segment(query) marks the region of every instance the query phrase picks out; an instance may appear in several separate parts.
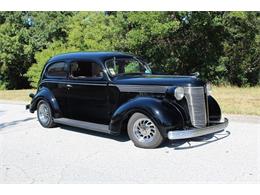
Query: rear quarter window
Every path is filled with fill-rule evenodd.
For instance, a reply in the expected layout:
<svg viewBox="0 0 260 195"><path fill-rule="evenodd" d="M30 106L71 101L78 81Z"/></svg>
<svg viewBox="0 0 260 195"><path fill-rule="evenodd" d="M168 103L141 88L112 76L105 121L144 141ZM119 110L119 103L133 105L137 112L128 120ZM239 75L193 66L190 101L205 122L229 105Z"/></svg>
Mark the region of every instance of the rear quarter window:
<svg viewBox="0 0 260 195"><path fill-rule="evenodd" d="M65 78L67 75L66 67L66 63L64 62L59 62L52 64L48 67L46 75L48 76L46 77L54 77Z"/></svg>

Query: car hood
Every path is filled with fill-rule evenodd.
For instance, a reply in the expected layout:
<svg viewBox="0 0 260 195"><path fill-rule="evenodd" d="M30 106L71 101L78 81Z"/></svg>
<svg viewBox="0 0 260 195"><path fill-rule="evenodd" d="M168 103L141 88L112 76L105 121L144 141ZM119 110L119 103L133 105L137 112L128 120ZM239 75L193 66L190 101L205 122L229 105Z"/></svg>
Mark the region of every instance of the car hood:
<svg viewBox="0 0 260 195"><path fill-rule="evenodd" d="M194 76L189 76L169 75L134 75L136 76L130 75L124 75L126 76L122 76L114 78L114 80L113 80L115 84L124 85L147 85L166 86L204 86L205 84L205 82L198 78Z"/></svg>

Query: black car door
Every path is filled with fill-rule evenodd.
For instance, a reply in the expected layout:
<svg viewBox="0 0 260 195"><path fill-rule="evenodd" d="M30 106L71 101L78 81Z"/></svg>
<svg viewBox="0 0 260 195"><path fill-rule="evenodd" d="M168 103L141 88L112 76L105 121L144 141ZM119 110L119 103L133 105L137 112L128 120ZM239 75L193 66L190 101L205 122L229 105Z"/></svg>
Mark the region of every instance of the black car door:
<svg viewBox="0 0 260 195"><path fill-rule="evenodd" d="M68 117L69 113L68 112L67 96L68 90L66 84L68 76L68 65L66 62L62 61L57 61L59 62L54 62L47 66L47 70L46 70L42 80L41 85L42 87L46 87L50 90L57 102L59 106L61 113L63 117Z"/></svg>
<svg viewBox="0 0 260 195"><path fill-rule="evenodd" d="M70 68L69 81L67 85L68 89L68 105L70 116L69 118L83 121L104 124L108 124L109 122L108 111L109 113L108 106L107 81L104 77L101 65L91 61L82 60L80 61L70 61Z"/></svg>

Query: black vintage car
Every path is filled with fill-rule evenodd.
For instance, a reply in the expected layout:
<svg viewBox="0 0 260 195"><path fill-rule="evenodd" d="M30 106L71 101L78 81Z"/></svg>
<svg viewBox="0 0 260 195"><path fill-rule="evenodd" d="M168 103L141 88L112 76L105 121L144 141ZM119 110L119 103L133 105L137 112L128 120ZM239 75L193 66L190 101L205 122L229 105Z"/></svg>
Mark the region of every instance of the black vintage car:
<svg viewBox="0 0 260 195"><path fill-rule="evenodd" d="M46 64L42 72L37 92L35 95L31 94L32 99L31 104L26 106L32 113L37 110L38 119L41 125L48 128L52 127L56 124L64 124L101 132L118 135L123 131L127 130L129 136L136 146L146 148L153 148L157 147L167 138L171 140L178 139L184 139L206 135L221 131L228 125L228 120L221 117L221 111L219 106L215 99L210 95L209 85L198 78L194 75L190 76L159 75L153 73L149 66L140 59L132 55L116 52L78 52L58 55L50 59Z"/></svg>

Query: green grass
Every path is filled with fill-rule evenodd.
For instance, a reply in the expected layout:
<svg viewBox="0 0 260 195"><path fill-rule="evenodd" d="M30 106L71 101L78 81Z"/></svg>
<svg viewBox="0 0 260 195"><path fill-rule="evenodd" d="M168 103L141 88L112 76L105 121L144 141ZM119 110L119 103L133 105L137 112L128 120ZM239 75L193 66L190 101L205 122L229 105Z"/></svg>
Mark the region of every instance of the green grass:
<svg viewBox="0 0 260 195"><path fill-rule="evenodd" d="M213 97L217 100L220 105L221 108L224 113L237 114L256 115L260 115L260 87L250 87L246 88L232 87L228 87L224 86L226 87L213 87Z"/></svg>
<svg viewBox="0 0 260 195"><path fill-rule="evenodd" d="M25 89L21 90L0 90L0 100L11 101L23 101L28 102L32 99L29 96L30 93L34 93L37 91L34 89Z"/></svg>
<svg viewBox="0 0 260 195"><path fill-rule="evenodd" d="M260 116L260 87L250 87L246 88L230 87L218 87L214 86L213 89L213 95L220 105L221 108L224 113L233 114L258 115ZM0 91L0 100L17 101L22 101L29 102L30 100L29 93L35 93L36 90L32 89L28 90L4 90Z"/></svg>

